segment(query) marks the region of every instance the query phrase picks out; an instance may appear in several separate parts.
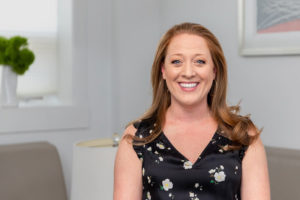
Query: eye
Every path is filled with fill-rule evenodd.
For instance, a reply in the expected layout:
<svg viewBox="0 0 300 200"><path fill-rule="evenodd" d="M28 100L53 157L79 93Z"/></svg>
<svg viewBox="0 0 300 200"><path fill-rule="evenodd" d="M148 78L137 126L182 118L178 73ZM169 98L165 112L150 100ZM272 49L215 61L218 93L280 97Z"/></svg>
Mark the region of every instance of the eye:
<svg viewBox="0 0 300 200"><path fill-rule="evenodd" d="M207 63L203 60L200 59L195 61L197 62L195 63L199 64L203 64Z"/></svg>
<svg viewBox="0 0 300 200"><path fill-rule="evenodd" d="M174 64L180 64L182 62L179 60L172 60L171 63Z"/></svg>

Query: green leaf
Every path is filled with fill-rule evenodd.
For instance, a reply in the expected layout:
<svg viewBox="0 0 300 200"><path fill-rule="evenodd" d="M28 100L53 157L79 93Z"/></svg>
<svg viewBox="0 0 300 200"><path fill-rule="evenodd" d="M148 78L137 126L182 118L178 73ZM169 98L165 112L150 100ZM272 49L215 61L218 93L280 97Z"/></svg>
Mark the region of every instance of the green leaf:
<svg viewBox="0 0 300 200"><path fill-rule="evenodd" d="M3 38L5 37L0 37L0 64L6 65L10 66L15 73L19 75L23 75L29 68L29 67L33 62L35 58L34 53L26 47L28 46L27 38L19 36L14 36L9 39Z"/></svg>

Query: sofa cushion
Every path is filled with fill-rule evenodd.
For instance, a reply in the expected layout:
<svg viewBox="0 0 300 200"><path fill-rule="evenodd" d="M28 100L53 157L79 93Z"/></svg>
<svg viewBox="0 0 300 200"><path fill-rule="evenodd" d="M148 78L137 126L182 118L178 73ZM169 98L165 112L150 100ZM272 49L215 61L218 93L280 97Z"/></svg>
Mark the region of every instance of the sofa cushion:
<svg viewBox="0 0 300 200"><path fill-rule="evenodd" d="M65 185L60 161L58 153L55 147L47 142L39 142L35 143L26 143L20 144L0 145L0 199L7 200L67 200Z"/></svg>

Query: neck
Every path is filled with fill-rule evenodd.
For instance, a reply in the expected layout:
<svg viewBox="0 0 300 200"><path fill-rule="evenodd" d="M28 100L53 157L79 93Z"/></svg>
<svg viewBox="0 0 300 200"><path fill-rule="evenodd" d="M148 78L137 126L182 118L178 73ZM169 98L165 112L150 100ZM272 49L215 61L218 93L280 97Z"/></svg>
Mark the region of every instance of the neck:
<svg viewBox="0 0 300 200"><path fill-rule="evenodd" d="M198 105L189 106L185 106L179 105L175 103L171 103L171 104L167 111L166 116L167 120L175 121L186 122L190 123L193 122L197 122L202 121L207 119L211 119L212 117L210 110L207 103L203 103Z"/></svg>

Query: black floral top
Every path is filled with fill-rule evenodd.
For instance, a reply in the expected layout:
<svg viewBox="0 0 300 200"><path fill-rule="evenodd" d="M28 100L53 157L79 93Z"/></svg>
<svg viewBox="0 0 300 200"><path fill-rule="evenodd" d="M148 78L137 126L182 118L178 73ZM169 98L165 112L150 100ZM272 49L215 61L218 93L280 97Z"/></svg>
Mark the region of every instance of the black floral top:
<svg viewBox="0 0 300 200"><path fill-rule="evenodd" d="M143 191L142 200L169 200L173 199L180 200L240 200L241 177L242 173L241 167L241 163L245 153L246 147L239 150L235 150L225 151L223 147L232 143L230 140L217 131L199 157L197 161L193 164L188 160L178 151L172 145L163 132L152 142L142 146L133 145L133 147L142 163L142 171ZM133 124L137 129L136 136L141 137L146 137L152 130L154 124L144 121Z"/></svg>

